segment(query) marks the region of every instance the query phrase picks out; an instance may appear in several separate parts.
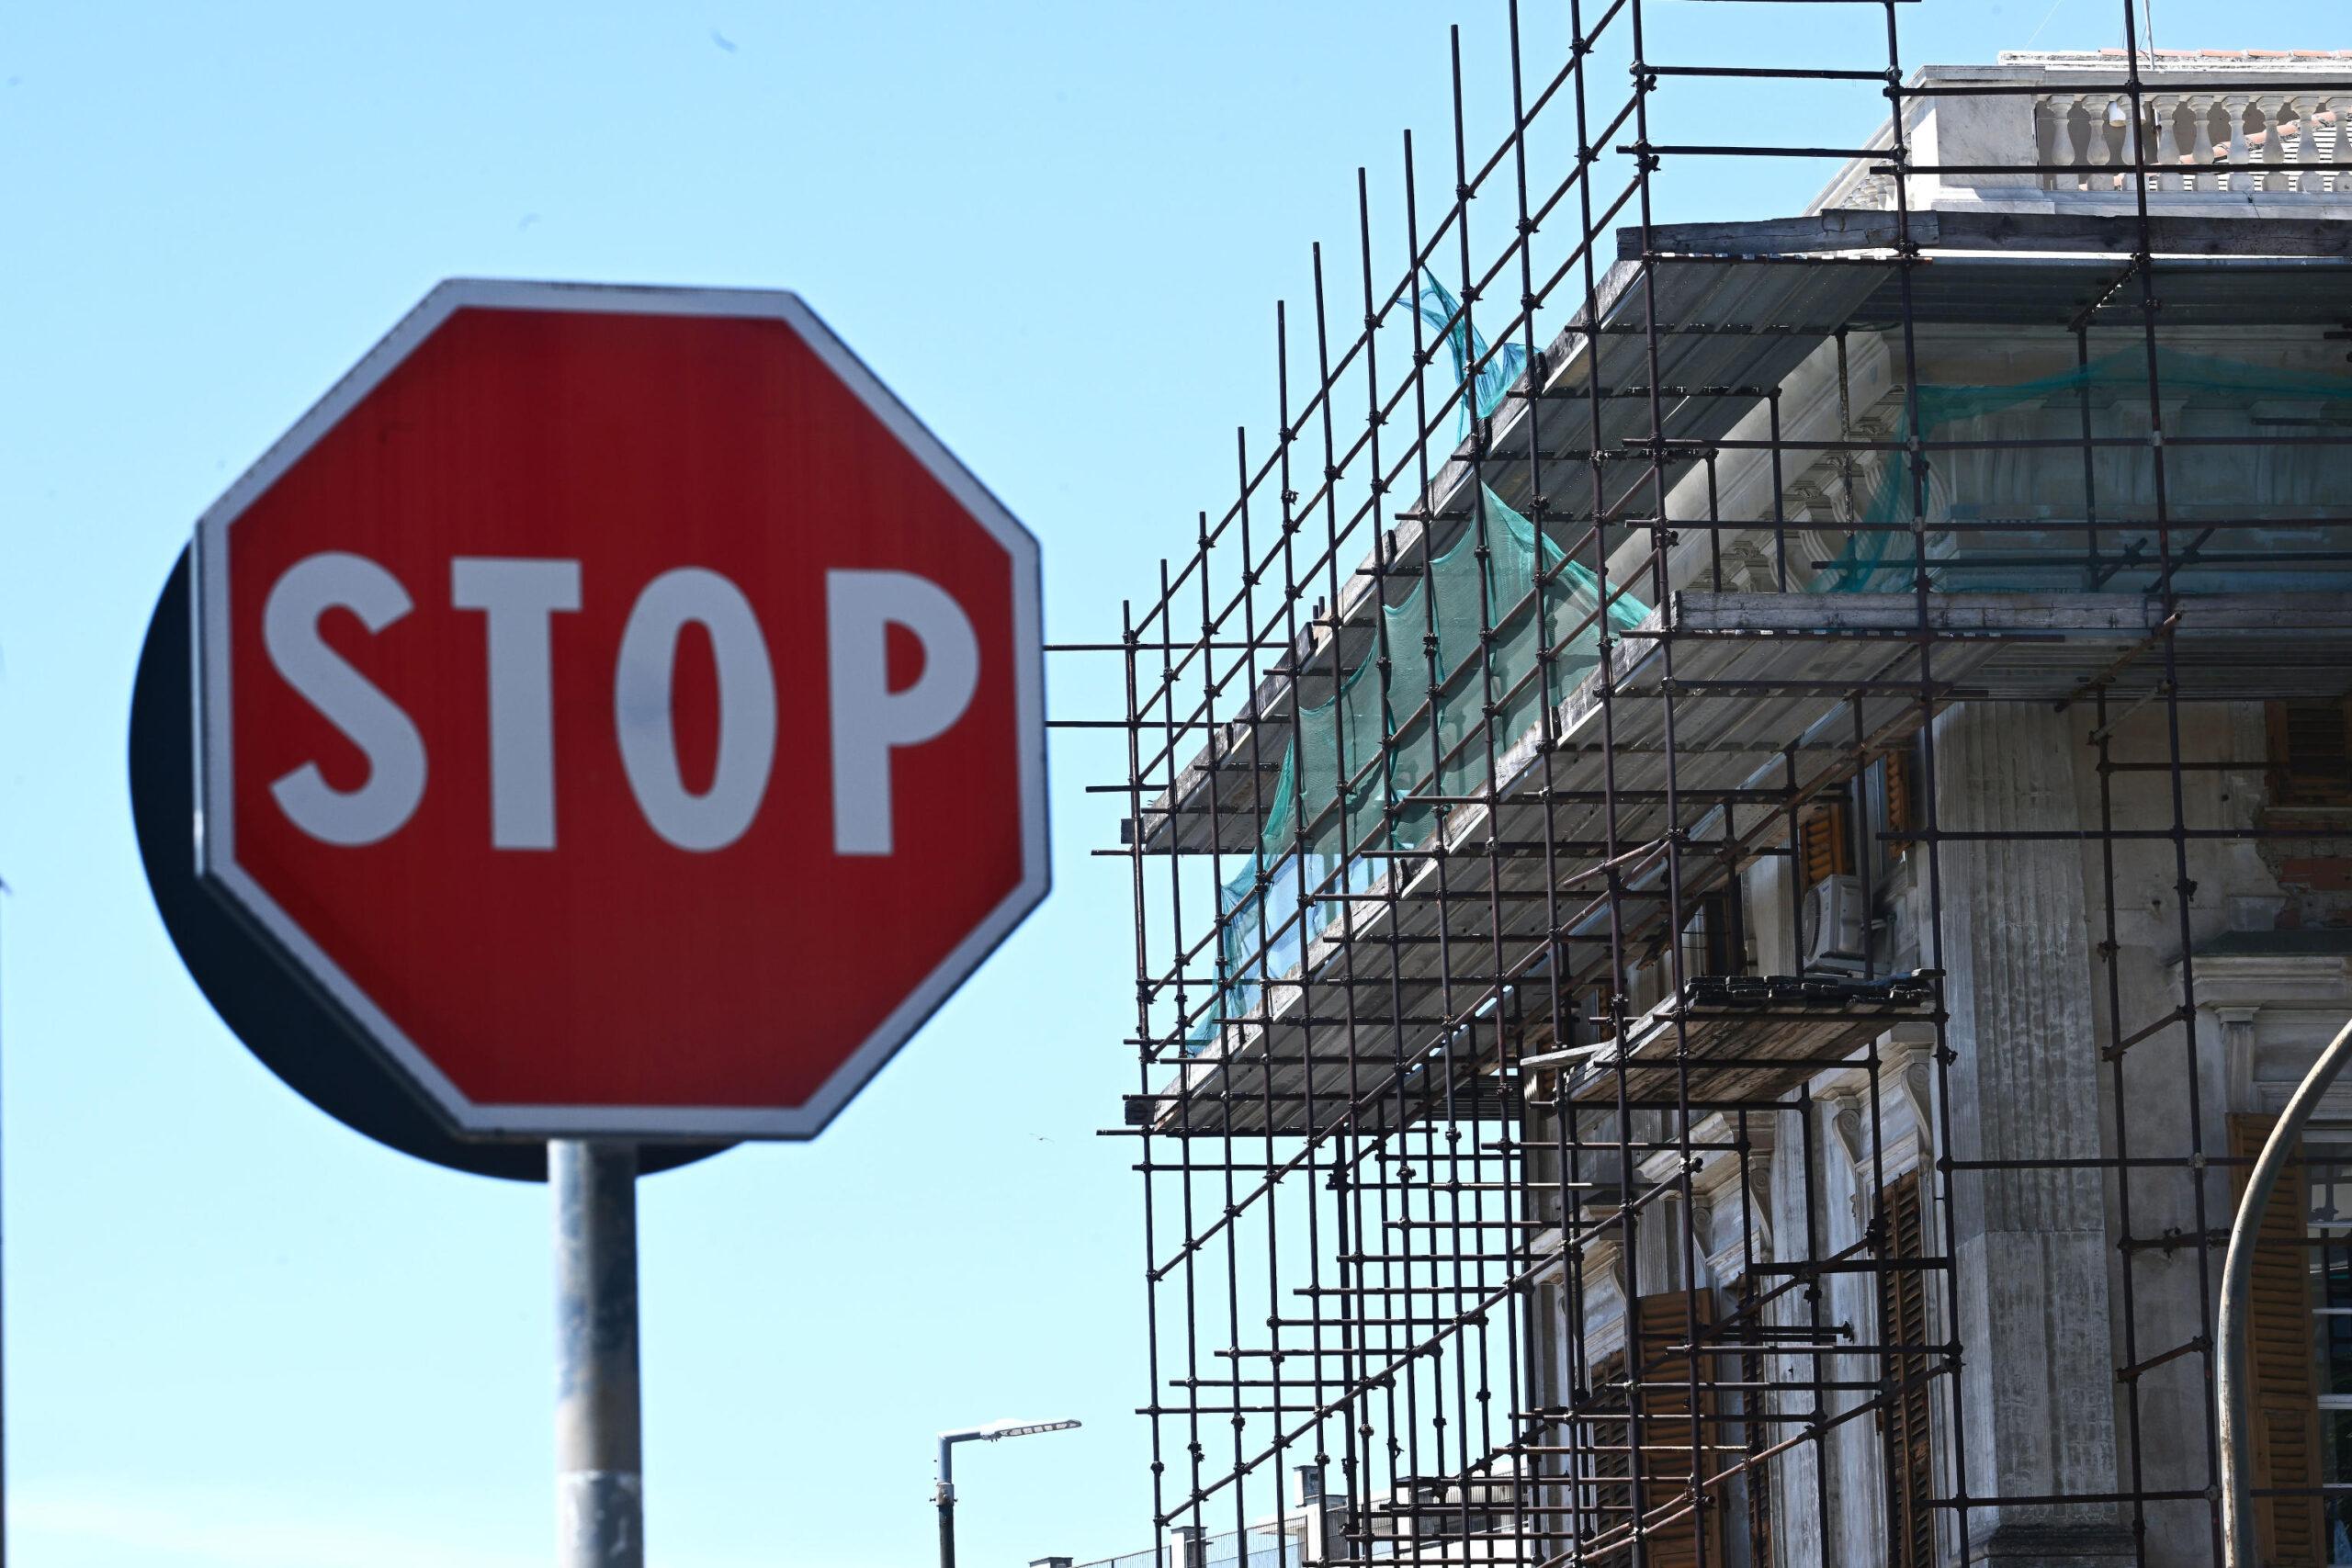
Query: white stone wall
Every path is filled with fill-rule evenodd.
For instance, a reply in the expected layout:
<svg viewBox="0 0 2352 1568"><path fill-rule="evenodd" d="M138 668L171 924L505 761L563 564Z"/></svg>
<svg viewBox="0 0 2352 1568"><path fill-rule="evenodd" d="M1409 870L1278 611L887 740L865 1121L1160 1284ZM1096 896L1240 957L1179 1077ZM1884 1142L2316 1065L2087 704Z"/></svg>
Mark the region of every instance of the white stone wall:
<svg viewBox="0 0 2352 1568"><path fill-rule="evenodd" d="M1740 1282L1725 1241L1745 1232L1761 1258L1826 1258L1860 1237L1871 1181L1939 1156L2050 1162L2038 1170L1959 1173L1927 1229L1940 1252L1947 1216L1959 1234L1956 1302L1931 1280L1930 1310L1940 1334L1953 1307L1964 1350L1961 1418L1937 1400L1938 1495L1982 1495L2204 1490L2211 1480L2207 1360L2192 1348L2126 1384L2116 1371L2194 1346L2206 1335L2222 1251L2195 1238L2227 1226L2229 1175L2195 1158L2225 1153L2230 1113L2271 1111L2352 1006L2352 957L2255 952L2277 929L2342 917L2352 896L2286 860L2352 854L2352 814L2309 849L2222 837L2097 840L2098 827L2249 833L2267 819L2266 736L2261 704L2180 705L2154 701L2112 716L2108 756L2128 771L2100 773L2096 705L1962 705L1936 721L1934 786L1944 829L2048 836L1940 844L1941 943L1929 915L1928 853L1917 850L1879 888L1891 921L1878 941L1882 961L1945 970L1953 1061L1916 1095L1883 1093L1877 1139L1853 1097L1869 1080L1850 1071L1816 1077L1811 1111L1771 1116L1765 1186L1752 1205L1727 1193L1721 1159L1702 1166L1708 1282L1728 1292ZM1848 341L1844 386L1826 342L1782 386L1782 511L1804 559L1838 543L1835 458L1804 444L1884 423L1902 398L1901 348L1894 338L1858 333ZM1781 1562L1871 1564L1883 1561L1883 1487L1875 1420L1867 1416L1770 1467ZM2346 452L2310 448L2173 468L2175 516L2306 510L2338 516L2352 488ZM1970 1534L1994 1562L2102 1562L2129 1548L2128 1507L1973 1510ZM1921 378L1942 385L2011 384L2071 369L2077 348L2063 333L1982 337L1922 330ZM2081 453L2064 447L1938 459L1973 506L2043 504L2068 519L2081 496ZM1732 589L1770 587L1770 466L1756 452L1719 465L1717 516L1756 525L1718 541ZM2341 349L2307 332L2167 333L2166 348L2302 373L2341 373ZM1762 974L1797 969L1788 860L1773 855L1742 873L1751 964ZM2147 1561L2165 1568L2210 1561L2211 1506L2193 1499L2145 1509ZM2170 398L2167 428L2255 431L2301 412ZM1876 1283L1863 1273L1825 1280L1819 1315L1873 1343ZM1643 1228L1636 1289L1679 1280L1679 1205ZM2102 516L2128 515L2150 501L2141 453L2100 457ZM1677 545L1669 572L1677 584L1707 588L1717 543L1694 527ZM1614 1287L1593 1292L1584 1328L1598 1355L1621 1332ZM1708 518L1705 476L1691 474L1670 495L1669 517ZM1788 1351L1770 1358L1784 1383L1810 1384L1813 1360ZM2032 433L2073 438L2080 415L2052 406ZM1828 1370L1838 1381L1874 1379L1875 1358L1846 1355ZM1772 1313L1779 1325L1805 1321L1804 1297L1792 1292ZM2352 1086L2328 1111L2352 1138ZM1760 441L1767 417L1758 408L1731 434ZM2178 754L2188 771L2130 772ZM2145 1169L2055 1161L2163 1161ZM1772 1437L1797 1436L1804 1417L1792 1412ZM1826 1417L1861 1399L1833 1395ZM1621 574L1648 540L1629 541ZM2095 338L2093 355L2129 344Z"/></svg>

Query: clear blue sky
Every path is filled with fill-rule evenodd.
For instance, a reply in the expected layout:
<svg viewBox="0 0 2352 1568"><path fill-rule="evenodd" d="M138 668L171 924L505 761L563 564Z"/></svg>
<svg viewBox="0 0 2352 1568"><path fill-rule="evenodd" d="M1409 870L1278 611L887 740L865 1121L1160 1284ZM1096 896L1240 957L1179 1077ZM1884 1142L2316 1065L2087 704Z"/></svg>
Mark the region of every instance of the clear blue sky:
<svg viewBox="0 0 2352 1568"><path fill-rule="evenodd" d="M1442 147L1446 21L1464 21L1479 148L1497 136L1503 3L833 5L17 4L0 25L0 869L5 931L8 1452L14 1544L31 1568L503 1568L545 1561L550 1536L551 1313L544 1191L433 1170L361 1141L298 1101L227 1036L182 971L146 899L130 826L122 755L130 676L151 604L196 514L438 277L460 273L798 288L1045 541L1051 633L1094 638L1227 492L1234 423L1268 424L1272 299L1301 299L1311 239L1352 268L1354 166L1391 186L1402 125ZM647 1182L642 1212L650 1542L663 1564L899 1568L928 1560L931 1435L996 1416L1082 1416L1085 1430L965 1452L964 1560L987 1566L1148 1542L1139 1224L1127 1143L1095 1137L1133 1080L1124 872L1086 853L1115 837L1115 807L1080 786L1115 776L1116 753L1082 737L1056 748L1057 896L817 1145L752 1148ZM1936 0L1905 10L1909 62L2117 42L2114 0ZM1663 56L1750 63L1869 11L1650 2ZM2157 0L2161 45L2352 47L2339 1ZM1713 117L1724 139L1852 138L1877 122L1867 95L1797 127L1789 108ZM1734 184L1733 179L1667 218L1793 210L1815 183ZM1114 713L1113 669L1064 660L1049 672L1057 714ZM1556 62L1566 6L1528 0L1531 70Z"/></svg>

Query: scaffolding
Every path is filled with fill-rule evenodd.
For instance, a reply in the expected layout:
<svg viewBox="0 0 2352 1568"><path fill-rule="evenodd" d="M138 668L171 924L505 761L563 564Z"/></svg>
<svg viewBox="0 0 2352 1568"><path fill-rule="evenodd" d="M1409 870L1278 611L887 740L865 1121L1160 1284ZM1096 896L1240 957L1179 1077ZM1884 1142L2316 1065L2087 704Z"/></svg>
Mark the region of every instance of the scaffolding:
<svg viewBox="0 0 2352 1568"><path fill-rule="evenodd" d="M1209 1539L1291 1540L1297 1562L1736 1565L2219 1560L2211 1331L2231 1192L2303 1036L2352 1006L2352 380L2349 377L2352 57L2123 51L1919 69L1903 52L1912 0L1779 6L1788 58L1709 64L1690 24L1770 1L1571 0L1508 12L1505 133L1480 157L1454 30L1452 137L1432 160L1407 134L1394 212L1357 171L1354 258L1313 252L1310 304L1275 307L1272 435L1238 437L1236 493L1087 654L1123 663L1123 857L1133 877L1139 1072L1120 1120L1142 1176L1152 1516L1171 1564ZM2340 1168L2316 1154L2274 1228L2263 1540L2270 1561L2327 1562L2347 1491L2317 1425L2352 1271L2330 1201ZM1728 94L1871 109L1819 147L1725 142ZM1795 217L1683 221L1770 168L1815 169L1824 193Z"/></svg>

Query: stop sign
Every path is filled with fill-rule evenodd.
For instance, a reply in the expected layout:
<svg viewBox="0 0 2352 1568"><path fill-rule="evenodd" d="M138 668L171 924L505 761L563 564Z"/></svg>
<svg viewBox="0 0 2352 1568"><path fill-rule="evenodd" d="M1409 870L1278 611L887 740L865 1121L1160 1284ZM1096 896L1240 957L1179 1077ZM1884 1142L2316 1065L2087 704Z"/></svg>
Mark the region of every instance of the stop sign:
<svg viewBox="0 0 2352 1568"><path fill-rule="evenodd" d="M198 871L464 1134L716 1139L813 1136L1046 892L1038 560L1034 540L792 294L456 281L441 285L198 524Z"/></svg>

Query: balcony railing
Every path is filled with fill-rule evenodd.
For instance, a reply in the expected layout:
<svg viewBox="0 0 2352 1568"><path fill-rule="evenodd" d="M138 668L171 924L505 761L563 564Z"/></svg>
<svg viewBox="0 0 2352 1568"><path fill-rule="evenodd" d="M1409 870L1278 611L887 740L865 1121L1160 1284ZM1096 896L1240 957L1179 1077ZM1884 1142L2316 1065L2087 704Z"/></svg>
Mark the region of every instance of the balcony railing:
<svg viewBox="0 0 2352 1568"><path fill-rule="evenodd" d="M2352 108L2352 93L2192 91L2143 93L2141 118L2150 190L2177 192L2352 195L2352 147L2342 133L2344 115ZM2130 99L2110 86L2051 94L2031 100L2041 189L2057 191L2129 189L2132 157ZM2342 172L2269 165L2336 164Z"/></svg>
<svg viewBox="0 0 2352 1568"><path fill-rule="evenodd" d="M2129 191L2135 159L2132 77L2120 50L2090 53L2007 53L1993 66L1928 66L1915 75L1905 108L1905 147L1912 168L1908 201L1915 209L2107 197ZM2191 201L2199 196L2294 204L2352 204L2352 51L2165 51L2139 58L2138 146L2149 192L2160 199ZM1846 164L1815 205L1815 209L1892 209L1894 191L1883 152L1894 143L1890 128L1882 125L1864 156Z"/></svg>

